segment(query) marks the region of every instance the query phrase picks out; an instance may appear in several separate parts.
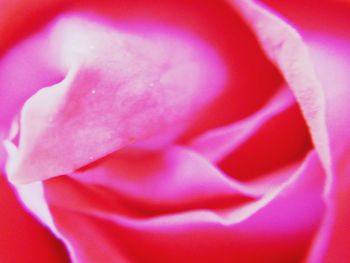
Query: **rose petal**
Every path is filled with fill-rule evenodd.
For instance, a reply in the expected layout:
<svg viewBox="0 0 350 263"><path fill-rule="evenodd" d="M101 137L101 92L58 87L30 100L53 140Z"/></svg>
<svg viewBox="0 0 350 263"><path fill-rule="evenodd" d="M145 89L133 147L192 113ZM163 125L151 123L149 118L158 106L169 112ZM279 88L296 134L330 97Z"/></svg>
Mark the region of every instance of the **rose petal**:
<svg viewBox="0 0 350 263"><path fill-rule="evenodd" d="M251 181L271 172L283 168L283 167L299 160L305 156L311 146L308 130L299 109L295 104L288 108L264 123L258 131L245 142L240 145L227 155L224 159L219 162L219 167L227 173L237 179L244 181ZM289 126L289 130L285 128Z"/></svg>
<svg viewBox="0 0 350 263"><path fill-rule="evenodd" d="M78 206L81 210L77 210L61 198L55 199L55 203L49 204L51 214L59 232L64 235L65 239L75 252L75 262L104 261L114 257L123 262L212 262L214 258L220 262L259 262L263 261L280 262L288 258L293 262L301 258L304 254L313 232L320 220L323 209L323 205L320 195L323 183L322 169L315 153L309 155L300 169L288 180L281 186L268 194L261 199L240 208L234 208L223 217L207 209L158 216L148 219L143 219L116 214L103 210L91 210ZM87 191L82 193L76 188L71 188L64 177L58 177L45 183L46 196L51 199L50 195L60 194L54 190L56 184L60 185L57 189L64 190L63 184L67 185L71 195L75 196L74 200L85 200ZM20 189L31 188L30 184L19 187ZM93 198L97 198L95 191Z"/></svg>
<svg viewBox="0 0 350 263"><path fill-rule="evenodd" d="M295 100L288 90L284 88L279 92L262 108L257 112L247 118L235 123L208 131L194 139L190 144L190 147L213 162L217 162L223 159L228 153L232 151L254 134L262 125L275 115L279 114L291 105Z"/></svg>
<svg viewBox="0 0 350 263"><path fill-rule="evenodd" d="M15 31L21 33L15 36L16 41L37 29L44 23L50 20L55 13L67 9L86 11L108 17L126 24L135 21L139 23L172 25L190 32L207 41L219 51L230 71L230 77L224 92L206 112L191 126L191 130L185 134L184 139L188 140L209 128L217 127L245 117L257 110L281 84L282 80L275 67L266 59L249 29L237 15L229 9L226 2L218 2L193 0L189 6L187 1L171 0L159 2L156 6L143 1L134 2L116 1L98 1L90 0L83 3L69 0L60 1L52 0L43 4L41 0L37 0L28 6L24 3L11 5L5 13L9 15L16 13L16 19L9 19L12 23L5 23L6 39L2 38L5 42L14 44L11 33ZM26 85L22 87L16 85L14 89L25 93L29 90ZM25 76L28 70L18 67L18 75ZM10 107L11 109L15 108L15 113L6 109L6 114L15 115L20 109L15 107ZM16 51L15 45L13 50L23 58L30 55ZM4 104L0 95L0 112L7 107L2 107ZM31 63L30 71L35 69L38 63ZM59 79L63 77L66 72L59 72ZM18 100L13 95L10 100ZM34 20L27 17L34 17L39 18ZM42 47L39 52L44 49L50 50ZM10 125L8 121L6 128ZM46 72L41 76L46 76ZM28 23L29 19L32 23Z"/></svg>
<svg viewBox="0 0 350 263"><path fill-rule="evenodd" d="M12 162L14 166L9 172L12 181L27 182L51 177L71 172L88 163L138 140L161 133L176 125L180 125L195 117L196 113L219 93L224 81L224 69L219 60L209 48L194 40L175 32L138 32L142 36L117 31L108 27L74 18L65 18L53 28L52 39L58 48L59 66L68 72L65 79L56 85L41 90L27 101L22 111L20 142L17 159Z"/></svg>
<svg viewBox="0 0 350 263"><path fill-rule="evenodd" d="M310 147L310 141L308 131L298 108L295 104L293 96L286 91L282 90L263 108L260 111L243 121L210 131L197 139L192 143L191 147L203 154L208 158L217 163L228 174L237 179L245 181L251 181L262 177L272 171L280 169L285 165L289 164L304 156ZM286 129L287 126L291 128Z"/></svg>
<svg viewBox="0 0 350 263"><path fill-rule="evenodd" d="M25 101L37 91L43 87L50 85L62 80L63 76L61 73L56 70L53 64L54 58L49 51L49 45L44 41L45 37L43 33L22 43L2 57L0 61L0 103L1 101L0 109L1 113L0 118L0 132L4 134L3 139L9 133L11 124L18 114ZM46 53L42 52L38 53L38 50L46 50Z"/></svg>
<svg viewBox="0 0 350 263"><path fill-rule="evenodd" d="M328 170L328 186L331 182L331 162L328 133L326 126L325 115L325 96L322 90L321 84L315 73L314 67L305 44L298 33L292 27L260 5L250 1L233 0L232 3L241 13L255 32L270 59L278 65L300 104L311 131L312 136L315 146L319 153L326 169Z"/></svg>
<svg viewBox="0 0 350 263"><path fill-rule="evenodd" d="M290 19L297 27L305 38L305 42L309 47L311 58L315 66L317 74L321 82L321 87L325 94L326 106L326 117L334 168L334 176L333 183L326 197L328 208L323 225L319 232L307 262L340 262L347 258L350 250L345 221L349 220L348 210L344 204L347 196L348 176L344 163L348 158L350 145L349 132L350 122L349 113L349 90L350 80L348 72L350 55L349 45L350 41L350 32L347 26L350 22L350 7L345 3L330 1L304 1L302 5L294 1L275 1L269 0L268 3L274 8Z"/></svg>
<svg viewBox="0 0 350 263"><path fill-rule="evenodd" d="M325 227L320 230L319 241L315 245L315 252L311 258L315 262L325 251L327 256L324 262L334 262L348 257L349 253L349 239L346 231L339 231L340 227L346 229L347 225L344 221L348 221L350 217L345 201L349 195L348 191L349 187L349 170L346 163L349 159L350 140L349 136L350 132L350 104L349 106L350 96L349 90L350 84L350 78L348 72L350 55L349 42L338 41L322 38L320 42L315 39L310 40L309 44L312 49L311 53L324 88L326 95L328 108L327 113L327 124L330 135L330 140L335 168L335 179L332 188L332 193L328 196L329 204L329 221L325 221ZM325 75L325 71L333 73ZM331 54L329 50L335 50Z"/></svg>
<svg viewBox="0 0 350 263"><path fill-rule="evenodd" d="M324 257L324 262L340 262L350 257L349 242L349 237L350 233L348 225L350 214L349 200L350 196L350 181L349 177L350 171L350 151L348 150L345 154L343 159L340 160L337 169L339 179L333 190L334 194L332 199L333 203L333 210L331 210L331 220L325 222L319 233L317 242L315 242L314 251L313 249L314 254L310 261L319 259L320 255Z"/></svg>
<svg viewBox="0 0 350 263"><path fill-rule="evenodd" d="M75 211L88 210L92 211L101 209L119 214L130 214L137 216L184 211L202 208L211 208L220 210L249 201L261 195L256 189L248 187L228 178L205 159L195 153L180 147L173 147L162 153L148 153L132 150L123 150L100 161L94 167L89 167L66 178L62 178L57 181L48 181L47 199L50 203L62 205ZM80 192L86 199L78 198L70 195L75 192ZM61 201L62 191L66 191L67 202ZM93 196L102 196L97 199ZM128 207L133 207L132 211Z"/></svg>

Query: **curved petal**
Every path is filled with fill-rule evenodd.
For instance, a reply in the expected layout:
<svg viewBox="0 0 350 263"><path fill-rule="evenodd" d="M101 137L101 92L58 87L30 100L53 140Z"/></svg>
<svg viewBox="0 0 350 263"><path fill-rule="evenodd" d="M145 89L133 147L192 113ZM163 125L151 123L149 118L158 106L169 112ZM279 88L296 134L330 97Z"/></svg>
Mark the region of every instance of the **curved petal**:
<svg viewBox="0 0 350 263"><path fill-rule="evenodd" d="M149 153L126 149L115 154L107 157L93 165L88 167L69 176L59 177L55 180L45 182L46 190L46 197L49 203L56 204L78 211L88 210L92 211L99 210L114 211L114 213L140 217L151 216L165 213L186 211L194 209L211 209L219 211L242 204L261 196L260 192L252 187L243 185L227 177L205 159L195 153L180 147L173 147L162 153ZM78 199L70 194L78 192L87 197ZM62 191L66 192L67 202L61 201Z"/></svg>
<svg viewBox="0 0 350 263"><path fill-rule="evenodd" d="M51 206L50 210L60 232L64 233L72 249L76 252L76 260L82 262L90 260L105 261L113 255L122 262L126 262L130 259L155 262L160 261L179 260L178 255L185 256L189 258L180 258L180 261L189 260L195 262L203 262L216 260L245 262L246 258L250 257L251 261L259 262L265 258L272 262L281 262L281 258L299 259L303 254L311 235L309 231L313 231L317 225L319 217L322 211L322 203L319 197L323 186L314 182L324 182L316 175L322 175L322 170L314 153L302 168L298 176L294 176L284 184L250 206L246 206L237 213L230 214L223 217L209 211L194 211L194 213L175 213L173 217L161 217L145 222L135 221L104 213L91 215L80 211L71 212L67 218L67 210L56 204ZM259 226L272 227L274 222L270 222L271 214L280 216L275 217L283 224L277 226L272 236L266 239L266 233ZM89 237L98 238L103 246L96 249L95 243L89 242ZM252 255L251 251L244 250L248 243L260 253ZM149 253L156 245L160 248L158 253ZM130 252L131 244L140 244L135 250ZM268 240L262 250L257 243L261 244L263 240ZM305 204L304 199L311 201L306 205L301 207L296 204ZM250 224L243 225L253 218L259 218ZM254 107L248 106L249 110L254 109L259 103L254 102ZM62 182L61 177L49 182ZM304 184L293 184L300 179ZM294 219L293 224L289 224L290 219ZM80 221L81 225L77 226L76 220ZM303 180L307 177L313 182ZM87 238L81 240L83 233ZM77 193L78 200L83 198ZM287 234L283 229L291 230ZM111 247L111 240L116 242ZM219 182L217 190L222 186ZM177 247L180 249L175 251L173 247ZM200 190L196 189L197 197ZM299 216L305 214L305 219ZM237 252L232 254L232 248ZM74 192L75 188L68 188ZM188 228L188 224L195 224ZM218 242L211 242L212 238ZM249 232L249 228L255 232ZM272 80L276 79L274 74ZM178 192L182 194L187 191ZM260 212L264 210L266 214ZM289 246L285 246L287 241Z"/></svg>
<svg viewBox="0 0 350 263"><path fill-rule="evenodd" d="M192 142L191 147L219 165L219 167L234 178L244 181L250 181L260 179L272 171L282 168L298 159L303 157L311 146L307 128L292 95L286 90L282 89L269 103L258 112L245 120L223 127L209 131Z"/></svg>
<svg viewBox="0 0 350 263"><path fill-rule="evenodd" d="M204 209L194 210L183 213L173 213L147 218L132 217L114 213L105 209L100 210L104 205L99 202L101 208L96 207L93 211L81 206L73 206L61 198L55 199L54 203L51 195L59 194L55 189L55 184L61 185L57 189L64 189L63 185L68 186L67 190L71 196L69 200L76 201L85 199L88 192L81 192L76 188L69 187L69 182L62 177L58 177L50 180L44 184L46 200L40 201L48 204L53 221L59 232L64 235L65 239L75 252L75 262L106 260L114 256L124 262L213 262L214 257L219 262L258 262L264 261L279 262L288 258L292 263L303 257L314 231L319 223L323 210L323 203L321 199L322 186L324 182L322 174L322 169L316 154L312 153L306 158L304 163L296 173L282 185L260 199L249 204L234 208L224 216L215 214L210 210ZM32 188L30 184L18 188ZM97 198L95 192L92 198Z"/></svg>
<svg viewBox="0 0 350 263"><path fill-rule="evenodd" d="M156 5L150 4L146 1L127 2L123 1L102 1L88 0L83 3L69 0L59 1L45 1L37 0L28 6L28 2L17 1L4 7L3 11L6 16L11 16L16 13L16 20L8 19L11 23L0 24L0 30L6 31L6 39L2 38L0 44L4 43L4 52L12 46L13 51L17 53L15 43L28 34L39 29L57 13L66 10L81 11L104 16L124 25L129 23L134 24L145 24L145 27L156 24L179 28L198 36L212 46L220 53L229 69L230 78L225 88L224 92L196 122L182 139L187 140L209 128L217 127L240 119L247 116L257 110L282 83L281 77L274 66L266 59L258 44L249 30L236 13L229 9L227 4L223 1L218 2L193 0L189 6L187 1L171 0L161 1ZM18 104L27 97L22 95L30 93L26 86L15 84L14 93L4 104L3 96L0 96L0 112L5 111L6 115L13 116L19 111ZM27 72L41 72L36 69L37 61L30 67L17 67L19 78L25 80ZM42 88L63 78L66 72L64 71L48 83L44 81ZM7 103L11 101L16 101L16 107ZM22 58L31 56L26 53L21 54ZM39 19L29 19L32 23L28 23L28 17L34 17ZM10 126L10 121L5 123L6 129ZM41 77L47 76L47 72L42 72ZM14 94L21 94L19 100ZM0 94L5 87L0 87ZM37 87L36 83L30 87ZM43 82L39 77L38 82ZM266 85L261 85L262 80Z"/></svg>
<svg viewBox="0 0 350 263"><path fill-rule="evenodd" d="M330 203L329 216L329 221L325 221L325 227L320 230L319 243L315 243L315 251L313 260L317 261L320 256L326 253L325 262L331 262L336 259L347 258L350 244L346 231L339 231L339 228L344 227L344 220L348 221L350 218L345 202L348 195L350 173L346 163L349 161L350 145L350 118L349 114L350 110L350 94L349 90L350 84L350 78L348 72L349 67L350 51L349 47L350 41L350 37L348 42L334 40L334 38L324 37L320 39L309 39L309 44L312 49L311 53L315 62L326 93L328 109L327 112L327 124L330 135L331 146L335 167L335 179L328 199ZM335 239L338 242L334 243ZM327 71L328 74L323 73Z"/></svg>
<svg viewBox="0 0 350 263"><path fill-rule="evenodd" d="M210 130L199 136L190 142L190 147L213 162L216 163L224 158L228 153L232 151L254 134L264 123L274 116L279 114L283 111L291 106L294 100L288 89L284 88L278 92L260 110L247 118L229 125Z"/></svg>
<svg viewBox="0 0 350 263"><path fill-rule="evenodd" d="M314 1L310 0L304 1L302 5L295 1L278 1L270 0L265 2L282 14L295 24L309 49L324 94L327 108L325 113L330 141L330 145L334 166L334 178L330 193L326 197L328 208L324 222L315 241L313 249L307 262L338 262L348 258L349 245L348 236L344 222L349 220L348 210L344 204L347 196L348 179L349 175L344 165L349 156L350 142L349 135L350 131L349 104L350 95L349 91L350 81L348 72L350 55L349 45L350 41L350 32L347 26L350 22L350 7L346 1ZM344 230L339 231L340 227Z"/></svg>
<svg viewBox="0 0 350 263"><path fill-rule="evenodd" d="M320 253L324 258L324 262L339 262L344 261L345 258L349 258L350 254L349 245L349 239L350 231L349 227L350 209L348 201L350 197L350 150L348 150L339 162L337 169L339 179L336 186L334 188L333 203L334 209L331 215L333 221L320 230L318 244L316 241L314 251L318 252L321 249L325 249ZM313 259L319 259L315 255Z"/></svg>
<svg viewBox="0 0 350 263"><path fill-rule="evenodd" d="M278 65L288 84L294 93L301 106L302 110L310 128L312 137L316 148L320 156L328 175L328 181L327 186L330 186L332 178L331 175L332 171L328 132L327 130L325 116L326 116L325 97L321 84L317 76L306 45L296 30L261 5L251 1L231 0L233 6L237 8L257 35L257 36L270 59Z"/></svg>
<svg viewBox="0 0 350 263"><path fill-rule="evenodd" d="M300 110L296 104L295 104L265 122L256 133L244 143L234 149L219 163L219 167L235 178L244 181L253 181L271 172L282 168L285 166L302 159L311 147L309 134L304 121L301 115ZM290 124L290 128L286 129Z"/></svg>
<svg viewBox="0 0 350 263"><path fill-rule="evenodd" d="M199 111L219 94L225 80L225 70L218 57L210 48L195 40L175 31L159 29L128 33L80 18L68 17L55 24L50 37L57 49L58 57L57 66L62 70L69 69L65 79L56 85L41 90L28 100L22 110L20 140L17 157L9 171L10 180L23 183L52 177L70 172L129 144L168 130L175 125L182 127L190 120L194 118Z"/></svg>

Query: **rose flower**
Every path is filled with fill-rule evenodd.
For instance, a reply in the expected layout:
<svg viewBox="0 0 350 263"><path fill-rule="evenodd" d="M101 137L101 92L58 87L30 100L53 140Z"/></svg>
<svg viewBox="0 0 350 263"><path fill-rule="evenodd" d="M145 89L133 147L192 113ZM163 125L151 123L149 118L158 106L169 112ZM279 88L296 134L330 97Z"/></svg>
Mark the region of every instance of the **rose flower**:
<svg viewBox="0 0 350 263"><path fill-rule="evenodd" d="M348 64L350 36L350 4L346 1L261 1L243 0L199 1L141 1L41 1L3 1L0 19L0 134L3 144L0 153L2 171L17 192L20 202L64 244L71 262L167 262L247 262L345 262L349 259L350 243L347 222L350 216L350 209L346 201L350 196L350 103ZM53 257L68 261L57 240L45 233L36 240L36 246L46 246L42 240L53 242L48 248Z"/></svg>

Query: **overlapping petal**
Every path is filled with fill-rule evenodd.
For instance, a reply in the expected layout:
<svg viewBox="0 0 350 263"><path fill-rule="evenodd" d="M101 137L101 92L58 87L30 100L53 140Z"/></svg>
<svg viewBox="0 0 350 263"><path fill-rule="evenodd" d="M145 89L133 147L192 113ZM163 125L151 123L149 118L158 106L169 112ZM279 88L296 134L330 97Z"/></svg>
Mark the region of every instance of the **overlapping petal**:
<svg viewBox="0 0 350 263"><path fill-rule="evenodd" d="M140 208L135 206L135 202L141 204L146 209L145 202L152 200L143 186L137 190L145 200L133 200L134 204L126 203L123 210L119 206L125 201L118 198L111 198L115 192L120 192L119 176L112 171L108 181L92 176L95 180L87 181L90 172L97 173L94 169L84 171L85 175L73 175L73 178L63 177L54 178L43 184L45 199L41 201L47 203L54 224L74 251L76 262L106 260L114 257L124 262L142 261L163 262L177 262L186 260L196 262L211 262L215 258L221 262L260 262L264 260L271 262L278 262L283 258L290 258L291 262L303 256L321 217L323 206L321 195L323 184L322 168L315 153L311 153L305 160L301 167L284 183L267 194L250 202L226 208L220 208L220 202L216 204L218 210L223 209L221 213L201 206L188 210L176 211L164 210L162 215L151 210L141 217L134 212L140 212ZM163 203L167 203L166 194L156 185L152 185L155 195L162 193L166 197L151 206L161 209ZM32 193L30 184L18 188L27 189L27 194ZM172 202L178 201L180 206L185 206L181 198L173 198ZM239 188L225 184L234 193ZM31 207L30 195L23 197ZM196 200L197 204L203 201L208 193L204 191L202 201ZM206 179L206 172L210 174L210 168L201 173ZM168 177L166 173L161 173L166 181ZM171 180L164 187L172 187ZM258 253L249 253L252 248ZM186 183L186 179L182 177L181 182ZM99 190L103 183L105 189ZM218 191L216 195L225 195ZM180 150L177 154L185 154ZM58 197L64 195L65 199ZM195 167L200 167L199 162ZM209 192L215 192L215 188Z"/></svg>
<svg viewBox="0 0 350 263"><path fill-rule="evenodd" d="M203 108L220 93L225 81L225 70L216 55L207 47L192 39L175 32L167 31L163 33L161 28L152 32L142 30L138 33L128 33L73 17L60 20L54 27L50 35L46 36L52 46L50 51L56 55L56 67L60 72L67 70L67 74L63 80L57 84L40 90L27 101L21 113L21 126L19 148L9 172L12 181L25 182L47 178L71 172L78 168L136 141L168 131L171 127L178 126L180 130Z"/></svg>
<svg viewBox="0 0 350 263"><path fill-rule="evenodd" d="M349 116L349 87L350 83L347 71L348 66L350 36L348 28L350 10L348 5L341 1L305 1L302 5L295 1L263 1L288 18L303 38L302 46L307 49L310 55L306 56L316 70L306 70L302 67L304 73L314 76L318 79L318 84L313 81L305 83L305 87L313 82L314 87L323 99L314 108L324 124L312 129L313 137L321 155L330 155L324 159L329 176L325 197L328 207L324 222L314 245L311 256L307 259L311 262L333 262L347 257L346 233L334 229L345 228L344 222L348 217L347 208L343 204L347 194L346 186L348 181L348 174L344 164L348 158L350 121ZM309 94L308 98L300 99L301 107L311 108L310 101L318 101ZM306 118L312 128L313 122L306 114ZM330 21L327 23L320 23L320 19ZM320 133L327 134L328 139L324 136L320 136ZM298 84L294 83L294 89L298 89ZM277 63L278 55L284 51L277 51ZM328 150L323 147L328 145ZM331 160L332 164L327 159Z"/></svg>
<svg viewBox="0 0 350 263"><path fill-rule="evenodd" d="M342 84L348 81L342 60L324 53L333 43L314 38L313 53L309 56L307 46L296 30L264 6L253 1L234 0L230 10L224 1L216 4L193 0L193 6L184 9L185 1L165 1L153 7L145 1L136 1L128 19L122 11L129 3L116 7L116 1L89 1L84 9L122 20L138 18L188 27L191 33L197 33L223 55L231 78L223 85L223 69L210 48L175 30L159 27L152 33L155 24L145 24L148 29L135 27L122 31L72 18L62 22L50 37L54 40L53 53L45 54L42 60L22 61L20 70L33 72L11 82L14 77L6 73L16 71L13 59L45 45L32 39L25 43L3 60L7 68L0 75L6 84L24 88L28 82L32 89L16 95L16 101L7 103L11 111L4 117L5 129L27 99L22 112L18 150L7 141L7 147L12 155L8 167L13 180L24 182L55 177L46 181L18 187L22 199L66 244L75 262L106 262L112 258L119 262L288 262L297 262L307 255L309 246L325 211L322 196L332 185L332 168L342 176L343 187L337 187L335 203L338 221L346 214L345 203L348 167L346 155L348 144L336 147L348 132L347 103L348 93ZM309 127L316 152L310 149L309 133L292 95L283 89L266 104L267 99L283 84L281 74L296 97ZM185 18L194 10L213 18L210 24L218 26L211 28L196 15L187 22ZM330 71L329 66L338 69L332 78L319 79L317 73ZM218 36L218 28L231 22L233 29ZM334 83L337 94L323 89L325 83ZM329 259L336 257L339 246L334 245L328 254ZM28 100L31 93L58 80L58 84L41 90ZM325 67L313 67L315 61L332 61ZM79 4L69 3L72 9L83 9ZM262 55L259 44L263 49L274 66ZM47 61L54 61L55 71L51 71ZM171 14L182 9L186 10L178 17ZM334 232L334 237L341 237L338 227ZM347 57L346 45L339 47ZM336 159L335 166L331 167L331 158ZM48 73L46 78L37 77L42 73ZM340 97L344 99L338 104L333 103ZM150 10L163 10L154 15ZM321 241L327 240L321 231ZM236 16L241 15L246 25ZM32 61L37 67L31 68ZM222 15L222 25L218 14ZM329 230L330 223L324 229Z"/></svg>

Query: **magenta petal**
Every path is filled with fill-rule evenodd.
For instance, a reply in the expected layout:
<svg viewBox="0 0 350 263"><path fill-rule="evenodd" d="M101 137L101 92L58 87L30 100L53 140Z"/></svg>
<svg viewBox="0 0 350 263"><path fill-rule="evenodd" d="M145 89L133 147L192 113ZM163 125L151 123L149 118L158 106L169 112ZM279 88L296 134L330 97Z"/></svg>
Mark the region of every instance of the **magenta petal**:
<svg viewBox="0 0 350 263"><path fill-rule="evenodd" d="M316 238L307 262L341 262L349 258L350 244L347 223L350 217L346 203L349 198L349 170L346 163L349 163L350 135L350 108L349 104L350 96L349 87L350 83L349 70L350 48L349 50L350 34L348 26L350 22L350 5L343 1L315 1L309 0L302 3L295 1L266 1L290 20L295 25L304 38L304 43L308 47L320 84L319 88L324 94L326 107L324 113L328 133L333 165L333 173L332 184L328 184L325 199L327 203L327 208L323 224ZM306 105L308 101L300 101Z"/></svg>
<svg viewBox="0 0 350 263"><path fill-rule="evenodd" d="M11 132L11 126L18 126L16 122L21 109L25 101L37 91L43 87L50 85L62 79L62 73L56 69L52 62L56 60L49 50L49 45L45 41L46 34L39 34L14 47L5 55L0 58L0 138L1 142L7 138ZM0 145L0 165L2 170L5 157L5 152L2 143ZM40 52L45 49L47 52Z"/></svg>
<svg viewBox="0 0 350 263"><path fill-rule="evenodd" d="M74 262L103 262L111 258L116 258L122 262L213 262L214 257L218 262L280 262L286 259L300 260L305 254L313 233L317 227L323 211L323 203L321 197L324 180L321 166L316 155L313 151L305 160L298 170L284 183L257 200L242 206L232 207L225 213L219 214L209 209L199 209L155 215L148 217L137 217L105 208L121 201L115 198L113 202L101 202L100 198L106 197L106 192L116 190L116 186L112 184L108 187L109 179L104 183L106 187L103 191L98 191L98 179L101 183L105 180L91 177L91 183L76 181L76 187L71 187L71 182L64 177L53 178L44 183L45 197L41 195L41 203L38 198L36 204L47 203L54 227L62 236L74 253ZM30 189L32 184L19 187L23 197L31 207L33 203L28 200L38 191L26 191L30 195L25 197L23 189ZM89 178L89 171L88 171L80 178ZM154 192L161 191L158 186L154 185ZM180 194L173 201L178 199L182 203ZM138 193L144 192L142 186ZM145 198L149 198L145 189ZM165 200L159 199L159 202L168 202ZM132 205L126 208L132 210Z"/></svg>
<svg viewBox="0 0 350 263"><path fill-rule="evenodd" d="M318 242L315 242L314 253L315 255L313 263L322 256L325 258L325 262L341 262L350 257L349 241L350 233L349 223L350 215L350 208L349 204L350 194L350 150L348 149L343 158L339 161L337 169L338 175L338 179L333 191L332 201L333 209L330 216L331 220L325 222L325 226L321 229ZM321 253L317 254L321 249Z"/></svg>
<svg viewBox="0 0 350 263"><path fill-rule="evenodd" d="M11 181L23 183L52 177L70 172L129 144L166 131L175 126L185 127L186 122L195 117L197 113L219 93L224 81L224 68L218 58L210 48L189 37L174 31L159 28L152 31L135 30L128 33L102 24L89 22L81 18L68 17L61 20L52 27L51 38L54 44L53 48L58 55L57 67L68 72L64 80L55 85L41 90L28 100L22 110L20 141L17 155L10 170Z"/></svg>
<svg viewBox="0 0 350 263"><path fill-rule="evenodd" d="M208 131L204 134L196 138L190 145L190 147L215 163L219 162L224 156L231 152L250 137L267 121L274 116L279 114L294 103L294 96L285 88L284 88L276 94L261 110L245 119L241 121L222 127Z"/></svg>
<svg viewBox="0 0 350 263"><path fill-rule="evenodd" d="M350 94L349 90L350 84L350 77L349 73L350 61L350 50L349 46L350 40L344 41L340 37L322 36L310 34L307 34L307 42L310 47L311 56L315 64L315 67L321 81L324 92L325 92L327 105L327 127L329 132L330 138L331 149L335 164L336 164L344 153L350 149L350 114Z"/></svg>
<svg viewBox="0 0 350 263"><path fill-rule="evenodd" d="M187 211L193 209L212 209L218 212L232 206L238 205L261 196L259 189L238 183L223 174L209 162L196 153L180 147L173 147L162 153L144 153L131 150L125 150L106 158L94 167L79 171L70 176L66 176L48 181L46 197L51 204L58 204L77 211L87 210L92 211L101 210L140 217L175 212ZM64 192L67 202L61 200L60 196ZM78 199L72 193L82 193Z"/></svg>
<svg viewBox="0 0 350 263"><path fill-rule="evenodd" d="M317 262L326 255L325 262L339 262L348 257L350 246L350 242L347 229L347 223L350 218L350 214L347 203L349 197L350 175L348 166L350 153L350 103L350 94L349 89L350 85L349 68L350 50L349 46L350 40L344 42L340 37L320 36L309 34L307 40L310 47L312 58L314 61L324 90L326 95L327 109L327 126L330 137L330 143L333 160L334 170L334 178L330 193L326 196L329 208L326 219L323 226L320 230L318 237L310 257L310 262Z"/></svg>
<svg viewBox="0 0 350 263"><path fill-rule="evenodd" d="M317 76L310 56L306 45L296 30L261 5L252 1L232 0L232 5L238 9L244 18L255 32L270 59L279 66L289 86L294 93L301 106L302 110L310 128L312 137L316 148L321 157L321 159L330 177L331 171L331 160L329 144L329 137L326 125L326 120L325 95L320 82ZM329 176L329 184L331 179Z"/></svg>

